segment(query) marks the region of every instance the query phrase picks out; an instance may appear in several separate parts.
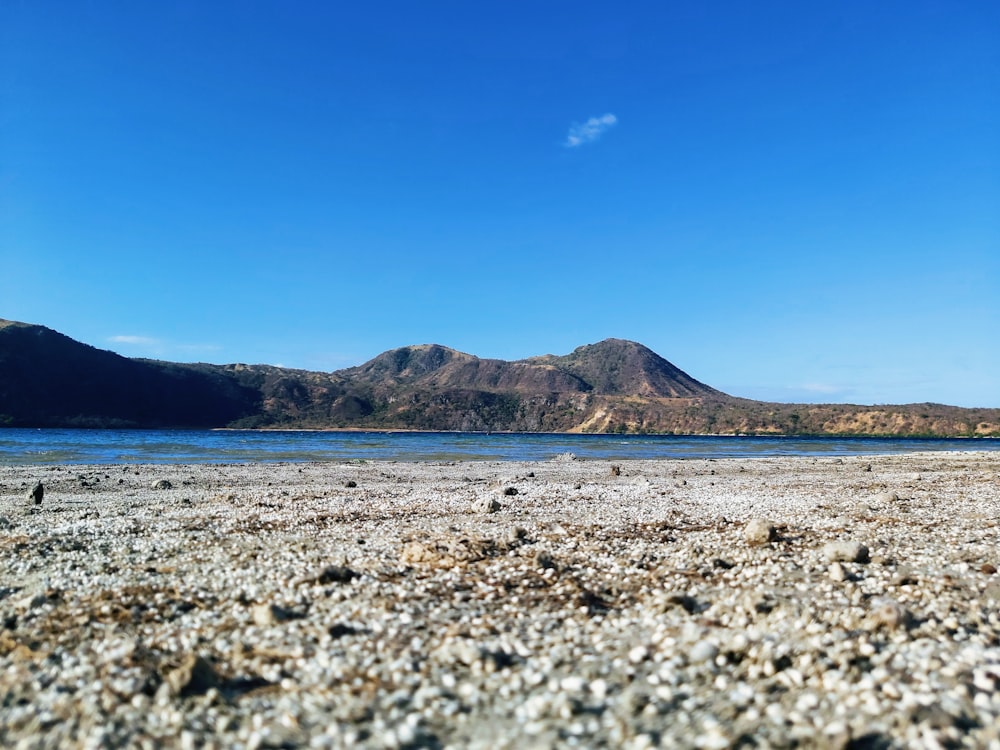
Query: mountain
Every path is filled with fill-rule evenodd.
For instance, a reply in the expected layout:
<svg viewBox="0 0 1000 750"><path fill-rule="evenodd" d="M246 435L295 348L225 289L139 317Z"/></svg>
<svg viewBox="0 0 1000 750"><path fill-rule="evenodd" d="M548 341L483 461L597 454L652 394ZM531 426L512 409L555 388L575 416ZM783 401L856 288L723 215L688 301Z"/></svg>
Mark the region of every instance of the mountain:
<svg viewBox="0 0 1000 750"><path fill-rule="evenodd" d="M223 425L256 412L260 395L210 366L182 365L127 358L80 343L45 327L0 320L0 423L31 426L80 426L207 427Z"/></svg>
<svg viewBox="0 0 1000 750"><path fill-rule="evenodd" d="M765 403L730 396L700 382L641 344L618 338L579 347L567 355L545 355L512 362L477 357L436 344L413 345L387 351L359 366L328 373L249 364L185 364L128 358L80 343L43 326L0 320L0 426L313 428L667 433L678 434L755 434L1000 436L1000 409L966 409L934 404L875 406Z"/></svg>
<svg viewBox="0 0 1000 750"><path fill-rule="evenodd" d="M582 346L565 356L546 355L529 359L523 362L538 365L547 365L574 376L589 384L593 391L598 394L663 398L720 397L725 395L696 380L641 344L619 339L608 339L595 344Z"/></svg>
<svg viewBox="0 0 1000 750"><path fill-rule="evenodd" d="M398 387L409 387L443 389L465 389L485 391L532 393L541 392L585 392L591 390L591 386L579 377L554 367L528 361L510 362L494 359L484 359L433 344L404 347L388 351L360 366L340 371L341 375L355 382L368 384L380 391Z"/></svg>

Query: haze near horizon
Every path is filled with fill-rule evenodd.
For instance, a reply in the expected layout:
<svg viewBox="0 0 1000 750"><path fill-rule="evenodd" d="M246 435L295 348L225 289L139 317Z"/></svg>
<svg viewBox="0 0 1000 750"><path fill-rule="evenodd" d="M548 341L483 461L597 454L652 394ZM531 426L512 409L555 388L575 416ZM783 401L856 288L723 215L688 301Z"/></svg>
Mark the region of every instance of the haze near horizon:
<svg viewBox="0 0 1000 750"><path fill-rule="evenodd" d="M764 400L1000 406L1000 109L1000 5L983 2L684 4L371 3L355 7L313 3L64 4L44 1L0 6L0 317L48 326L83 342L124 354L182 361L268 363L313 370L349 368L397 346L434 342L482 357L512 360L570 350L611 336L640 342L704 383L734 395Z"/></svg>

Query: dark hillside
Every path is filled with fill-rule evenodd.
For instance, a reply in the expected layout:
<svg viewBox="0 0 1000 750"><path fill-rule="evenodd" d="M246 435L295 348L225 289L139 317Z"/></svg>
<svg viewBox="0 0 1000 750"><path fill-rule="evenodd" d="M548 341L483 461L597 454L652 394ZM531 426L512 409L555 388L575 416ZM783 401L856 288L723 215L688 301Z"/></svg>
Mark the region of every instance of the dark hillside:
<svg viewBox="0 0 1000 750"><path fill-rule="evenodd" d="M0 420L9 425L40 426L53 425L175 427L207 427L223 425L254 412L258 407L258 394L209 368L130 359L77 342L46 327L4 322L0 326Z"/></svg>

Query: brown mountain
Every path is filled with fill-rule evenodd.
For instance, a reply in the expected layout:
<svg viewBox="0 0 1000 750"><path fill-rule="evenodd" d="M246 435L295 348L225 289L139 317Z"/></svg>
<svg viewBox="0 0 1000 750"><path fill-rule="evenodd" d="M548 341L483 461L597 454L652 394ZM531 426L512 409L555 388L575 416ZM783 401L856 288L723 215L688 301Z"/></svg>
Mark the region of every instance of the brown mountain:
<svg viewBox="0 0 1000 750"><path fill-rule="evenodd" d="M582 347L565 356L546 355L513 362L480 358L435 344L404 347L388 351L359 366L327 374L261 365L181 364L123 357L82 344L45 327L0 320L0 426L248 427L671 433L676 434L1000 435L1000 409L968 409L932 404L885 406L774 404L735 398L699 382L641 344L615 338Z"/></svg>
<svg viewBox="0 0 1000 750"><path fill-rule="evenodd" d="M556 367L530 361L510 362L494 359L483 359L435 344L404 347L388 351L360 366L340 371L340 375L355 382L368 384L381 393L400 387L416 387L434 389L465 389L485 391L530 393L555 392L586 392L593 388L579 377Z"/></svg>
<svg viewBox="0 0 1000 750"><path fill-rule="evenodd" d="M662 398L725 397L722 393L696 380L643 345L620 339L608 339L595 344L581 346L568 355L562 356L547 355L524 360L526 364L550 366L562 372L570 374L588 384L595 394Z"/></svg>

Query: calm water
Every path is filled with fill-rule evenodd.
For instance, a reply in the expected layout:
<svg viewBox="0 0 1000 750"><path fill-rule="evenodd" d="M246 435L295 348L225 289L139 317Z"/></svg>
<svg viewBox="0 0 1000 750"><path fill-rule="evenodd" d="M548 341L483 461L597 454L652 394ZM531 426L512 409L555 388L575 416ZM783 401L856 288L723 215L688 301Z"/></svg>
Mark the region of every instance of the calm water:
<svg viewBox="0 0 1000 750"><path fill-rule="evenodd" d="M0 464L225 463L373 460L412 461L495 460L546 460L569 451L582 459L708 458L795 455L830 456L883 454L946 450L1000 450L1000 440L918 439L635 436L467 433L287 432L169 430L112 430L0 429Z"/></svg>

